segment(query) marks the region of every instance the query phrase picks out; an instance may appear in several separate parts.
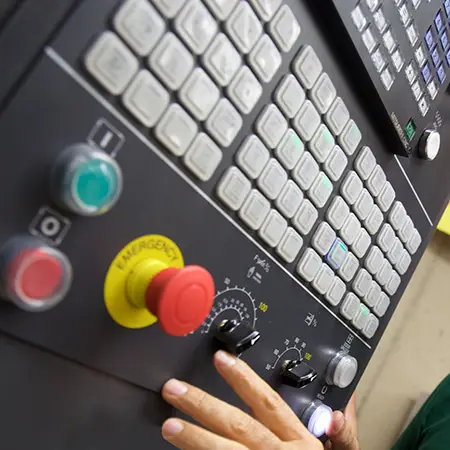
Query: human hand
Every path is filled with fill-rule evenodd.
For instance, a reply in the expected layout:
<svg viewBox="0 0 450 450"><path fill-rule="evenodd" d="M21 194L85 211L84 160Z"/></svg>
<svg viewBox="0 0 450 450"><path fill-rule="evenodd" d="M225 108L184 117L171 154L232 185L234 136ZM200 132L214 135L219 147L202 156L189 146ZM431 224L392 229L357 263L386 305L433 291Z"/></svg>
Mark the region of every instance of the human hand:
<svg viewBox="0 0 450 450"><path fill-rule="evenodd" d="M253 417L191 385L170 379L163 387L162 396L170 404L190 416L205 428L200 427L179 419L169 419L163 424L162 433L164 438L178 448L184 450L323 450L323 444L311 434L284 400L243 361L221 350L214 355L214 364L217 370L234 391L252 409ZM333 447L333 450L358 450L351 447Z"/></svg>

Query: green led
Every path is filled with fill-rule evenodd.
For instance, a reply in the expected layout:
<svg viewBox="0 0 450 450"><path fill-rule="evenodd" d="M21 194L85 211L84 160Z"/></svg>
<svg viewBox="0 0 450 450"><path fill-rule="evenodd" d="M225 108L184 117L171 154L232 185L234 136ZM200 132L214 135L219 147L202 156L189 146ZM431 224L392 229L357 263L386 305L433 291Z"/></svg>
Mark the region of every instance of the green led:
<svg viewBox="0 0 450 450"><path fill-rule="evenodd" d="M325 134L325 139L329 142L334 144L334 139L330 132L328 131L326 131Z"/></svg>
<svg viewBox="0 0 450 450"><path fill-rule="evenodd" d="M370 312L368 308L366 306L362 305L361 306L361 311L364 316L366 316L370 314Z"/></svg>
<svg viewBox="0 0 450 450"><path fill-rule="evenodd" d="M406 125L405 128L405 133L409 141L411 141L414 137L416 133L417 127L413 119L410 119Z"/></svg>
<svg viewBox="0 0 450 450"><path fill-rule="evenodd" d="M302 148L303 147L303 143L302 142L297 136L293 136L292 139L293 141L295 146L299 148Z"/></svg>

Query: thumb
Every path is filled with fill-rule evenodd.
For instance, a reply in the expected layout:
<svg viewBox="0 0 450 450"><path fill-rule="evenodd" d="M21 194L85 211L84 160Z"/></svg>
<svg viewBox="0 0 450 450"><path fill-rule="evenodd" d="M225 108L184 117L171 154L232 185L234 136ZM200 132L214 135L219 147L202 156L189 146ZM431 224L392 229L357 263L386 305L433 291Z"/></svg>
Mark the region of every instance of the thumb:
<svg viewBox="0 0 450 450"><path fill-rule="evenodd" d="M359 450L359 445L357 437L354 433L351 423L347 421L343 413L339 411L334 411L331 422L328 428L327 435L331 444L331 448L334 450Z"/></svg>

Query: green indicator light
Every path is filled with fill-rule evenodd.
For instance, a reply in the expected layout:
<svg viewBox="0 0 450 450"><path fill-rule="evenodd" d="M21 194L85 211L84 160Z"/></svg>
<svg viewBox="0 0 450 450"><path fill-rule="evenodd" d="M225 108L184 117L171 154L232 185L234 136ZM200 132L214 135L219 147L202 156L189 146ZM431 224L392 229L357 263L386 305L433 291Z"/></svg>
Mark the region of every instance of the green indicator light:
<svg viewBox="0 0 450 450"><path fill-rule="evenodd" d="M368 308L362 305L361 308L362 314L365 316L370 314L370 312Z"/></svg>
<svg viewBox="0 0 450 450"><path fill-rule="evenodd" d="M117 189L118 182L116 173L113 167L104 161L98 160L91 160L81 165L78 169L74 177L74 192L79 202L84 204L88 208L94 210L98 210L106 206L115 194Z"/></svg>
<svg viewBox="0 0 450 450"><path fill-rule="evenodd" d="M413 119L410 119L406 125L405 128L405 132L408 139L410 141L413 139L416 134L417 127Z"/></svg>
<svg viewBox="0 0 450 450"><path fill-rule="evenodd" d="M340 243L339 246L342 251L345 252L347 251L347 249L344 244Z"/></svg>
<svg viewBox="0 0 450 450"><path fill-rule="evenodd" d="M326 131L325 134L325 138L328 142L333 143L334 143L334 139L330 132Z"/></svg>
<svg viewBox="0 0 450 450"><path fill-rule="evenodd" d="M292 139L295 146L299 148L303 147L303 143L302 142L297 136L293 136Z"/></svg>

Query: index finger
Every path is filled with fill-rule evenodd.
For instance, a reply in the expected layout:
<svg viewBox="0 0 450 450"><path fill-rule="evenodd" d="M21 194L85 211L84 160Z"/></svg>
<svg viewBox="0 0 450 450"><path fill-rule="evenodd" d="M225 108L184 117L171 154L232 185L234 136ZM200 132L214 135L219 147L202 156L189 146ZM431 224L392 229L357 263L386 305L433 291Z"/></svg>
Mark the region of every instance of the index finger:
<svg viewBox="0 0 450 450"><path fill-rule="evenodd" d="M214 357L214 363L217 370L225 380L236 393L251 409L255 417L283 441L291 441L305 439L310 439L311 435L294 412L281 397L276 391L261 378L243 361L223 351L218 351Z"/></svg>

